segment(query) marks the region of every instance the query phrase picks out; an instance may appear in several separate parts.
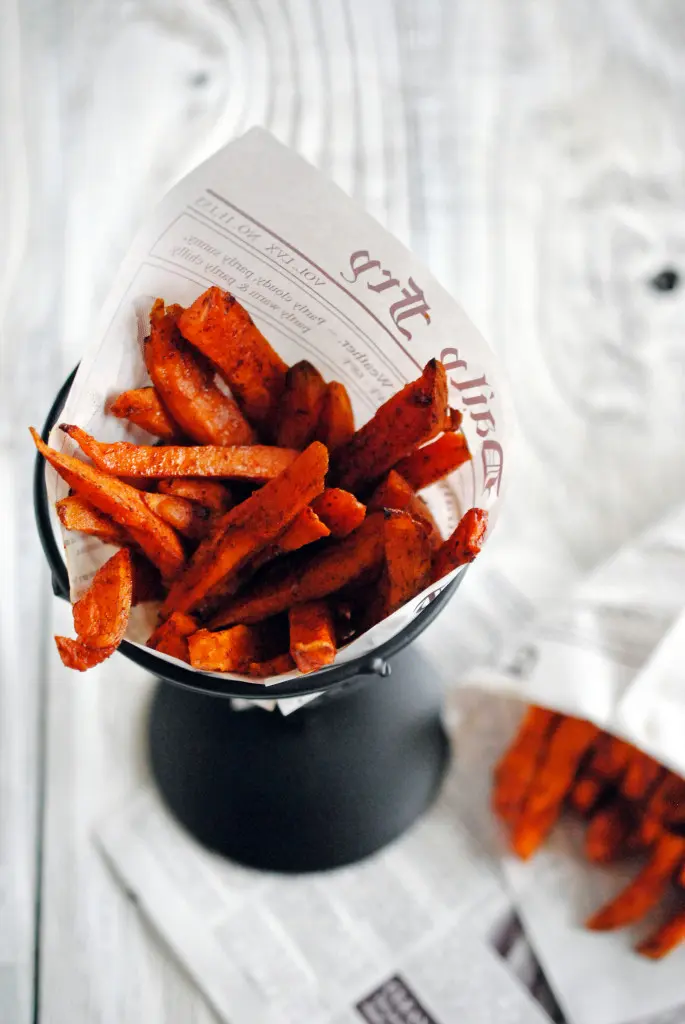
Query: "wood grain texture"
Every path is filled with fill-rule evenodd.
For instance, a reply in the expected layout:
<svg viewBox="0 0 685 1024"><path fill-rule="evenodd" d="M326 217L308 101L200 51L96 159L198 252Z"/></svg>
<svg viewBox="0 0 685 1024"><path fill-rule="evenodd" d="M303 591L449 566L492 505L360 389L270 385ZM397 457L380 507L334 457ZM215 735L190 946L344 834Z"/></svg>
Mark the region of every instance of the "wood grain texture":
<svg viewBox="0 0 685 1024"><path fill-rule="evenodd" d="M150 683L121 656L78 679L61 669L51 646L52 632L68 630L68 608L52 602L29 511L31 455L22 425L41 421L55 390L82 350L113 274L146 207L196 162L252 124L262 124L313 161L422 256L499 350L512 383L523 437L521 461L498 551L460 592L460 610L475 660L494 657L508 609L498 602L529 557L547 558L554 567L546 594L526 594L517 623L607 547L642 525L621 513L626 464L655 445L671 459L672 473L646 463L644 520L679 495L685 478L682 443L668 434L668 404L682 401L683 298L650 289L649 280L668 264L685 268L682 215L685 13L669 0L573 0L395 0L142 0L118 5L103 0L0 0L0 105L0 314L2 318L2 400L0 415L3 529L0 533L0 1018L23 1024L31 1017L36 842L43 831L40 1020L49 1024L207 1024L214 1016L117 886L91 843L92 824L145 778L143 728ZM604 537L598 508L610 504L612 538ZM569 451L567 426L589 425ZM664 371L654 371L647 354L660 346ZM532 489L541 501L534 517L526 500ZM559 534L546 535L549 520L564 524Z"/></svg>

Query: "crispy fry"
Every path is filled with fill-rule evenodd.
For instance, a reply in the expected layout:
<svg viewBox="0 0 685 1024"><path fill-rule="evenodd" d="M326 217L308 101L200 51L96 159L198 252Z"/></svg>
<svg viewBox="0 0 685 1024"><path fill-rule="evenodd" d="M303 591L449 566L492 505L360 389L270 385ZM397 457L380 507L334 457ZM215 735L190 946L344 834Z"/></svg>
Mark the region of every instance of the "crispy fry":
<svg viewBox="0 0 685 1024"><path fill-rule="evenodd" d="M377 480L402 458L410 454L416 446L431 440L444 427L447 405L447 385L444 367L438 360L430 360L419 379L408 384L379 408L373 418L357 431L349 442L336 452L334 467L338 485L354 492Z"/></svg>
<svg viewBox="0 0 685 1024"><path fill-rule="evenodd" d="M250 662L245 671L244 674L257 678L266 678L277 675L284 674L291 671L296 667L290 653L284 653L267 660L259 662Z"/></svg>
<svg viewBox="0 0 685 1024"><path fill-rule="evenodd" d="M662 959L685 940L685 909L681 909L654 931L636 947L638 953L653 960Z"/></svg>
<svg viewBox="0 0 685 1024"><path fill-rule="evenodd" d="M355 432L354 417L351 403L348 392L342 383L334 381L328 384L322 403L318 424L316 430L316 438L327 446L331 454L351 440Z"/></svg>
<svg viewBox="0 0 685 1024"><path fill-rule="evenodd" d="M247 312L233 296L216 287L210 287L180 316L179 325L182 335L214 364L225 379L248 420L258 426L264 426L274 420L285 384L287 366L256 327Z"/></svg>
<svg viewBox="0 0 685 1024"><path fill-rule="evenodd" d="M315 671L325 667L334 661L336 653L336 644L334 626L330 610L326 602L320 600L295 605L289 609L290 653L299 670L303 673Z"/></svg>
<svg viewBox="0 0 685 1024"><path fill-rule="evenodd" d="M213 618L210 627L216 628L238 622L256 622L286 610L296 604L321 599L333 593L371 569L380 566L384 555L384 513L378 512L367 517L358 530L322 551L313 552L286 566L275 566L225 605Z"/></svg>
<svg viewBox="0 0 685 1024"><path fill-rule="evenodd" d="M245 673L251 663L259 660L262 652L262 648L259 635L256 629L245 625L237 625L221 632L212 632L202 629L191 635L188 639L190 662L193 667L204 671Z"/></svg>
<svg viewBox="0 0 685 1024"><path fill-rule="evenodd" d="M649 861L634 880L616 897L593 915L586 924L589 929L599 931L616 929L637 921L655 906L666 890L674 872L685 853L685 839L665 833L654 848Z"/></svg>
<svg viewBox="0 0 685 1024"><path fill-rule="evenodd" d="M197 549L187 569L171 587L162 611L164 618L174 611L190 612L200 604L209 592L241 569L265 547L277 539L305 506L323 489L328 464L327 449L315 441L283 472L219 520L213 532Z"/></svg>
<svg viewBox="0 0 685 1024"><path fill-rule="evenodd" d="M532 706L527 709L515 739L495 768L492 803L494 811L501 820L509 825L515 821L552 733L562 720L562 716L554 712L536 706Z"/></svg>
<svg viewBox="0 0 685 1024"><path fill-rule="evenodd" d="M646 799L650 792L658 783L664 772L660 765L649 756L634 748L629 759L623 776L620 782L620 790L627 799L637 801Z"/></svg>
<svg viewBox="0 0 685 1024"><path fill-rule="evenodd" d="M431 485L449 474L471 458L465 436L460 432L445 433L436 440L416 450L396 464L395 469L409 484L415 490L420 490Z"/></svg>
<svg viewBox="0 0 685 1024"><path fill-rule="evenodd" d="M111 477L75 458L49 448L41 439L37 432L31 427L34 442L40 452L70 485L76 489L80 495L122 525L136 530L135 538L145 553L160 570L164 578L171 578L179 572L185 561L184 551L177 534L145 505L141 493L131 486Z"/></svg>
<svg viewBox="0 0 685 1024"><path fill-rule="evenodd" d="M311 507L317 515L325 524L334 537L343 537L354 531L362 522L366 514L366 507L349 492L338 488L328 488L313 501Z"/></svg>
<svg viewBox="0 0 685 1024"><path fill-rule="evenodd" d="M474 560L481 549L487 528L488 513L480 508L472 508L466 512L451 535L436 552L433 559L432 578L435 582L456 568Z"/></svg>
<svg viewBox="0 0 685 1024"><path fill-rule="evenodd" d="M96 648L90 647L78 640L60 636L54 636L59 655L65 667L82 672L87 670L104 661L114 653L117 647L113 646L106 648Z"/></svg>
<svg viewBox="0 0 685 1024"><path fill-rule="evenodd" d="M288 369L286 376L285 388L281 397L275 432L276 443L281 446L301 450L314 438L327 386L319 371L308 361L302 360Z"/></svg>
<svg viewBox="0 0 685 1024"><path fill-rule="evenodd" d="M143 499L150 509L182 534L192 539L198 539L206 536L212 524L212 517L210 512L207 508L187 499L178 496L149 492L143 492Z"/></svg>
<svg viewBox="0 0 685 1024"><path fill-rule="evenodd" d="M563 801L575 775L578 766L584 754L594 741L599 731L592 723L564 716L552 734L541 763L526 795L519 815L513 826L511 841L513 850L523 859L530 857L538 848L556 822L563 805Z"/></svg>
<svg viewBox="0 0 685 1024"><path fill-rule="evenodd" d="M154 386L124 391L108 404L107 411L118 418L125 419L164 441L173 442L179 439L180 431L165 408Z"/></svg>
<svg viewBox="0 0 685 1024"><path fill-rule="evenodd" d="M407 511L415 519L423 521L429 527L431 546L435 549L442 544L442 537L438 526L426 502L416 494L413 489L396 470L391 470L385 479L378 486L369 500L368 509L374 509L389 508Z"/></svg>
<svg viewBox="0 0 685 1024"><path fill-rule="evenodd" d="M187 638L198 631L198 622L190 616L179 612L173 614L164 622L158 626L147 641L147 646L157 651L190 663L190 657Z"/></svg>
<svg viewBox="0 0 685 1024"><path fill-rule="evenodd" d="M293 551L322 538L330 535L331 531L315 512L312 507L309 506L301 510L286 530L277 541L275 546L277 550L274 554L282 554Z"/></svg>
<svg viewBox="0 0 685 1024"><path fill-rule="evenodd" d="M641 847L637 838L637 817L631 805L623 799L618 799L608 806L599 810L592 818L588 826L585 837L585 854L592 863L609 864L638 851Z"/></svg>
<svg viewBox="0 0 685 1024"><path fill-rule="evenodd" d="M129 477L220 477L249 480L257 482L273 479L291 464L298 454L295 450L262 445L246 446L154 446L134 445L127 442L100 443L76 425L61 424L61 429L76 441L88 457L103 471Z"/></svg>
<svg viewBox="0 0 685 1024"><path fill-rule="evenodd" d="M188 437L201 444L216 445L250 445L257 439L253 429L244 418L236 402L221 391L213 381L214 374L199 358L196 350L182 339L177 324L179 310L173 308L165 310L163 301L159 299L154 302L150 316L150 334L145 343L145 360L149 375L166 408Z"/></svg>
<svg viewBox="0 0 685 1024"><path fill-rule="evenodd" d="M132 602L133 606L150 601L158 601L162 599L165 593L159 570L143 555L133 549L132 557L133 593Z"/></svg>
<svg viewBox="0 0 685 1024"><path fill-rule="evenodd" d="M231 492L227 486L217 481L197 478L169 478L158 481L158 492L185 498L194 501L220 515L228 511L233 506L233 500Z"/></svg>
<svg viewBox="0 0 685 1024"><path fill-rule="evenodd" d="M124 636L131 608L133 587L131 557L127 548L122 548L98 570L85 594L73 606L74 625L79 640L88 646L100 649L118 646Z"/></svg>
<svg viewBox="0 0 685 1024"><path fill-rule="evenodd" d="M115 544L122 544L130 543L130 538L122 527L113 520L100 512L90 503L77 495L71 495L56 502L55 509L64 528L71 531L79 531L100 538L104 543Z"/></svg>
<svg viewBox="0 0 685 1024"><path fill-rule="evenodd" d="M395 510L385 510L384 541L385 564L379 580L369 601L365 617L365 625L375 624L390 615L422 590L429 580L431 567L431 551L428 530L424 523L413 519L408 513Z"/></svg>

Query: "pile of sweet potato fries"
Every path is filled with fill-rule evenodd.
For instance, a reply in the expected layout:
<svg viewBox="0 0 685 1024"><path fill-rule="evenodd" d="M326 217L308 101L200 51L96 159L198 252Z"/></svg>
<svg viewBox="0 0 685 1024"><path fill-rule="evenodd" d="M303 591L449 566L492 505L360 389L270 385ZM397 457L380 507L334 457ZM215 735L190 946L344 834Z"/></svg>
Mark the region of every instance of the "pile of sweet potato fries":
<svg viewBox="0 0 685 1024"><path fill-rule="evenodd" d="M570 809L586 820L585 854L592 863L607 864L638 855L645 863L635 878L617 897L593 914L586 925L592 930L611 930L635 923L656 906L673 886L683 905L636 948L640 954L653 959L661 959L685 938L685 781L636 748L584 721L537 707L528 708L517 736L494 771L493 809L507 829L513 851L525 860L531 856L546 838L565 807Z"/></svg>
<svg viewBox="0 0 685 1024"><path fill-rule="evenodd" d="M158 439L157 444L101 443L77 425L61 424L89 462L50 448L32 431L37 448L68 484L72 492L56 504L62 525L121 548L95 576L88 591L73 607L77 639L55 638L63 662L82 671L104 660L123 639L132 603L155 598L161 601L159 624L147 645L201 669L263 678L294 669L310 672L332 664L339 646L394 612L430 583L476 557L485 536L487 512L471 508L446 541L418 491L451 473L470 457L458 412L449 408L444 366L432 359L418 378L389 399L364 426L356 430L349 396L341 382L329 382L306 360L288 368L233 296L212 286L187 308L154 302L144 354L151 386L123 393L108 405L109 413L139 426Z"/></svg>

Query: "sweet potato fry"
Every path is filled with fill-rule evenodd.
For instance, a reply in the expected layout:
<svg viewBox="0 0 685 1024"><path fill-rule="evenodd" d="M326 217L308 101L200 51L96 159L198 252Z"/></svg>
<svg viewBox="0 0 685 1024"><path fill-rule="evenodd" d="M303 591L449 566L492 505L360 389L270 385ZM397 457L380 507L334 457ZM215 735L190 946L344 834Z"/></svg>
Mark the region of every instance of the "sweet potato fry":
<svg viewBox="0 0 685 1024"><path fill-rule="evenodd" d="M133 590L132 605L135 606L142 603L152 601L159 601L163 598L165 591L159 571L145 556L133 550L131 554L132 562Z"/></svg>
<svg viewBox="0 0 685 1024"><path fill-rule="evenodd" d="M173 614L164 622L158 626L147 641L147 646L153 649L186 662L190 664L190 658L188 644L188 638L198 631L198 622L193 618L183 613L178 612Z"/></svg>
<svg viewBox="0 0 685 1024"><path fill-rule="evenodd" d="M123 392L108 404L107 411L118 418L125 419L164 441L171 442L179 440L181 432L163 405L157 392L154 387L144 387Z"/></svg>
<svg viewBox="0 0 685 1024"><path fill-rule="evenodd" d="M634 749L622 740L603 732L597 739L587 761L575 782L569 797L569 801L572 807L582 814L586 814L592 811L608 785L615 783L621 776Z"/></svg>
<svg viewBox="0 0 685 1024"><path fill-rule="evenodd" d="M122 545L130 542L130 538L122 527L113 520L100 512L87 501L77 495L71 495L56 502L55 508L61 523L67 530L82 532L99 538L105 543Z"/></svg>
<svg viewBox="0 0 685 1024"><path fill-rule="evenodd" d="M523 859L530 857L538 848L555 824L582 757L598 735L599 730L591 723L570 717L563 717L552 734L546 751L526 795L519 815L513 826L511 841L513 850Z"/></svg>
<svg viewBox="0 0 685 1024"><path fill-rule="evenodd" d="M638 953L653 960L658 960L663 958L685 940L685 907L676 913L641 942L636 948Z"/></svg>
<svg viewBox="0 0 685 1024"><path fill-rule="evenodd" d="M275 432L276 445L302 450L314 438L327 386L319 371L308 361L304 360L293 365L287 372L284 391L281 397Z"/></svg>
<svg viewBox="0 0 685 1024"><path fill-rule="evenodd" d="M216 445L250 445L257 440L254 430L245 419L236 402L221 391L214 382L214 374L201 360L195 349L182 339L177 324L179 308L165 309L161 299L154 303L150 316L150 334L145 343L145 360L149 375L166 408L187 437L201 444Z"/></svg>
<svg viewBox="0 0 685 1024"><path fill-rule="evenodd" d="M260 660L262 649L259 634L255 628L243 625L237 625L221 632L211 632L203 628L191 635L188 639L190 662L193 667L204 671L245 673L251 663Z"/></svg>
<svg viewBox="0 0 685 1024"><path fill-rule="evenodd" d="M325 598L373 568L380 566L384 556L384 513L378 512L367 517L358 530L323 550L304 555L293 564L275 566L255 580L245 591L228 601L212 620L211 627L216 628L238 622L257 622L288 609L296 604Z"/></svg>
<svg viewBox="0 0 685 1024"><path fill-rule="evenodd" d="M451 535L436 552L433 559L432 578L435 582L458 567L474 560L481 549L487 528L488 513L480 508L472 508L466 512Z"/></svg>
<svg viewBox="0 0 685 1024"><path fill-rule="evenodd" d="M78 640L60 636L54 636L59 655L65 667L79 671L85 671L104 661L114 653L116 647L95 648L90 647Z"/></svg>
<svg viewBox="0 0 685 1024"><path fill-rule="evenodd" d="M665 772L660 765L649 756L634 748L629 759L619 786L621 792L628 800L639 801L646 799L651 791L658 783Z"/></svg>
<svg viewBox="0 0 685 1024"><path fill-rule="evenodd" d="M316 438L327 446L331 454L351 440L355 432L354 417L351 403L348 392L342 383L334 381L328 384L321 406L319 420L316 430Z"/></svg>
<svg viewBox="0 0 685 1024"><path fill-rule="evenodd" d="M586 816L591 815L603 792L605 784L599 779L591 774L581 773L574 782L568 796L569 805L581 815Z"/></svg>
<svg viewBox="0 0 685 1024"><path fill-rule="evenodd" d="M638 839L638 823L634 808L620 797L610 805L599 810L592 818L588 826L585 837L585 854L592 863L606 864L613 863L626 856L636 853L642 848Z"/></svg>
<svg viewBox="0 0 685 1024"><path fill-rule="evenodd" d="M249 421L260 427L274 420L285 384L287 366L256 327L247 312L233 296L216 287L210 287L180 316L179 325L183 337L202 352L217 368L226 381Z"/></svg>
<svg viewBox="0 0 685 1024"><path fill-rule="evenodd" d="M98 570L85 594L73 606L74 627L80 641L90 647L99 648L116 647L122 640L126 629L132 602L133 583L130 551L123 547Z"/></svg>
<svg viewBox="0 0 685 1024"><path fill-rule="evenodd" d="M457 431L461 429L463 419L463 415L460 411L453 408L448 408L445 423L443 428L445 432L453 431Z"/></svg>
<svg viewBox="0 0 685 1024"><path fill-rule="evenodd" d="M162 609L162 616L166 617L174 611L192 612L212 590L238 572L262 550L277 539L292 522L299 512L323 489L328 463L327 449L315 441L289 465L280 475L266 484L220 519L212 533L197 549L187 569L172 586Z"/></svg>
<svg viewBox="0 0 685 1024"><path fill-rule="evenodd" d="M330 535L331 531L322 520L314 511L312 507L308 506L299 513L274 545L277 549L274 554L282 554L294 551L306 545Z"/></svg>
<svg viewBox="0 0 685 1024"><path fill-rule="evenodd" d="M103 471L132 478L141 477L157 478L170 477L216 477L242 479L258 482L273 479L292 463L298 454L295 450L261 445L247 446L152 446L136 445L125 442L104 443L97 441L76 425L62 424L61 429L76 441L96 466Z"/></svg>
<svg viewBox="0 0 685 1024"><path fill-rule="evenodd" d="M328 528L332 535L336 537L343 537L354 531L361 524L366 514L366 507L349 492L338 488L328 488L312 502L312 509Z"/></svg>
<svg viewBox="0 0 685 1024"><path fill-rule="evenodd" d="M447 385L443 364L434 359L427 364L421 376L394 395L379 408L373 418L357 431L349 442L336 452L334 466L337 483L342 487L355 492L376 481L400 460L411 453L415 447L432 439L444 426L447 404Z"/></svg>
<svg viewBox="0 0 685 1024"><path fill-rule="evenodd" d="M495 767L492 803L495 814L507 824L512 824L516 819L530 785L540 764L552 733L562 720L562 716L554 712L536 706L532 706L527 709L516 737L511 745Z"/></svg>
<svg viewBox="0 0 685 1024"><path fill-rule="evenodd" d="M187 499L174 495L170 495L151 492L142 492L143 499L150 509L162 519L182 534L192 539L198 539L206 536L212 525L212 515L207 508Z"/></svg>
<svg viewBox="0 0 685 1024"><path fill-rule="evenodd" d="M42 440L37 432L31 428L34 443L42 455L79 494L97 508L125 527L136 530L135 539L148 557L160 570L162 576L168 579L176 575L184 565L185 557L181 542L172 528L151 511L144 502L141 493L134 488L73 457L49 448Z"/></svg>
<svg viewBox="0 0 685 1024"><path fill-rule="evenodd" d="M413 519L408 513L395 510L385 510L384 545L385 563L380 577L369 600L364 623L369 626L390 615L422 590L428 583L431 567L431 551L428 530L424 523Z"/></svg>
<svg viewBox="0 0 685 1024"><path fill-rule="evenodd" d="M289 609L290 653L299 670L303 673L315 671L325 667L334 661L336 653L336 644L334 626L330 610L325 601L320 600L295 605Z"/></svg>
<svg viewBox="0 0 685 1024"><path fill-rule="evenodd" d="M449 474L471 458L465 436L460 432L450 432L442 435L436 440L416 450L396 464L395 469L409 484L415 490L420 490L431 485Z"/></svg>
<svg viewBox="0 0 685 1024"><path fill-rule="evenodd" d="M250 662L245 670L244 674L257 678L268 678L272 676L283 674L291 671L296 667L290 653L284 653L267 660L258 662Z"/></svg>
<svg viewBox="0 0 685 1024"><path fill-rule="evenodd" d="M231 492L227 486L216 481L196 478L167 478L159 481L157 490L161 493L182 497L198 503L213 512L221 515L228 511L233 505L233 500Z"/></svg>
<svg viewBox="0 0 685 1024"><path fill-rule="evenodd" d="M641 816L639 827L640 841L646 846L650 845L656 841L663 831L673 810L681 808L685 805L685 780L666 770L656 786L651 790Z"/></svg>
<svg viewBox="0 0 685 1024"><path fill-rule="evenodd" d="M426 502L415 493L413 489L397 471L391 470L385 479L378 486L369 500L368 509L375 509L387 508L407 511L415 519L421 520L428 526L431 544L434 550L442 544L442 537L438 526Z"/></svg>
<svg viewBox="0 0 685 1024"><path fill-rule="evenodd" d="M664 833L654 848L649 861L634 880L616 897L593 915L587 922L587 927L597 931L612 930L638 921L657 904L669 885L673 874L685 853L685 839Z"/></svg>

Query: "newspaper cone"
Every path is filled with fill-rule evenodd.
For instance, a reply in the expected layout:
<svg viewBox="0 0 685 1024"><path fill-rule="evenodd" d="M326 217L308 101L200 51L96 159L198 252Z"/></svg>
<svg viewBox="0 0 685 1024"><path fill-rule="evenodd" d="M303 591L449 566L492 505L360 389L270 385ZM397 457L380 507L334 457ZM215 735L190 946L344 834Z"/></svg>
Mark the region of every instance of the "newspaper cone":
<svg viewBox="0 0 685 1024"><path fill-rule="evenodd" d="M149 442L149 435L105 413L107 402L121 391L149 384L141 350L153 298L188 305L211 284L233 292L287 363L308 358L328 380L341 380L349 391L358 425L366 422L386 399L419 374L428 359L439 357L448 371L450 404L464 412L463 428L473 457L469 463L424 493L445 536L454 528L464 510L476 505L489 510L492 519L502 488L505 453L502 406L490 350L461 309L409 252L331 182L261 129L253 129L208 160L179 183L151 213L121 266L68 398L61 420L79 424L100 440ZM336 665L356 659L395 636L460 570L456 570L338 652ZM65 544L72 600L77 599L114 549L81 534L67 533ZM134 609L126 639L144 645L156 620L156 607L145 604ZM67 493L64 483L48 468L49 496L55 500ZM52 446L72 450L71 442L57 429L51 438ZM235 675L246 682L275 683L299 674L294 672L260 681Z"/></svg>

